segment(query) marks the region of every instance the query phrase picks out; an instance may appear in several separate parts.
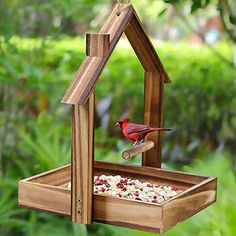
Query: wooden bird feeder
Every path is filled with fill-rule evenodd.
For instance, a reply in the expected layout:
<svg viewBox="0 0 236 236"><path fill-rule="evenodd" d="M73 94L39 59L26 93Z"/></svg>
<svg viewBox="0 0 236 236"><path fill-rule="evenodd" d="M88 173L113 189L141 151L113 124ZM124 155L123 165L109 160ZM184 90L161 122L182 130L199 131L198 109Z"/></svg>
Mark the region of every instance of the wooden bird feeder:
<svg viewBox="0 0 236 236"><path fill-rule="evenodd" d="M164 83L170 83L170 80L150 40L145 32L135 11L131 4L116 4L103 27L98 34L86 34L86 56L61 102L72 105L72 153L71 164L60 168L19 181L19 206L44 211L70 216L73 222L89 224L94 221L148 231L162 233L207 207L216 201L216 190L217 182L216 178L161 169L161 161L162 139L161 132L156 132L149 134L144 143L137 147L123 152L123 157L127 159L142 152L142 166L137 166L109 163L98 161L94 162L94 94L95 84L114 49L124 32L144 68L145 85L144 102L144 124L154 127L162 127L163 115L163 105ZM102 174L119 175L161 185L167 184L182 190L180 194L161 204L155 204L140 202L133 200L112 197L93 194L93 176ZM65 183L72 182L71 190L65 187ZM119 9L120 14L116 14Z"/></svg>

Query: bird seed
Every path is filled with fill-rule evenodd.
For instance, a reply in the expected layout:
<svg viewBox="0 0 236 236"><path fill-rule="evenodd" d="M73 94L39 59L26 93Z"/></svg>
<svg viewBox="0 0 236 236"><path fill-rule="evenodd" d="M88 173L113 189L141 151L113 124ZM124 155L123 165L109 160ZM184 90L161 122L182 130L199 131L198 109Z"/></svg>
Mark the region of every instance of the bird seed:
<svg viewBox="0 0 236 236"><path fill-rule="evenodd" d="M142 182L136 179L132 179L124 177L122 177L119 175L114 176L110 175L102 175L98 176L94 176L94 194L106 196L111 196L119 198L130 199L150 203L159 204L164 202L181 193L182 191L173 187L164 185L158 185L146 182ZM67 184L67 188L71 188L71 183Z"/></svg>

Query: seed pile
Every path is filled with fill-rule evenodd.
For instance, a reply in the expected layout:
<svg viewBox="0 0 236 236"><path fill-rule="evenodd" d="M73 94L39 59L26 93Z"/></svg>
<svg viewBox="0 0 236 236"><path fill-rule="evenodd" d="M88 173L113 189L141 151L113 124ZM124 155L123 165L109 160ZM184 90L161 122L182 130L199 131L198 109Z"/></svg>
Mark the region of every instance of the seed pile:
<svg viewBox="0 0 236 236"><path fill-rule="evenodd" d="M132 199L139 201L157 203L161 203L175 196L181 192L181 191L174 188L170 186L162 186L153 184L146 182L142 182L136 179L136 180L131 179L123 177L119 175L115 176L110 176L103 175L99 176L94 176L94 194L107 195L123 198Z"/></svg>
<svg viewBox="0 0 236 236"><path fill-rule="evenodd" d="M121 175L112 176L101 175L99 176L94 176L94 193L101 195L110 196L135 200L150 203L157 203L155 204L161 203L177 195L183 191L177 189L170 186L166 186L153 184L146 182L142 182L136 179L132 179L119 176ZM70 186L67 187L70 188Z"/></svg>

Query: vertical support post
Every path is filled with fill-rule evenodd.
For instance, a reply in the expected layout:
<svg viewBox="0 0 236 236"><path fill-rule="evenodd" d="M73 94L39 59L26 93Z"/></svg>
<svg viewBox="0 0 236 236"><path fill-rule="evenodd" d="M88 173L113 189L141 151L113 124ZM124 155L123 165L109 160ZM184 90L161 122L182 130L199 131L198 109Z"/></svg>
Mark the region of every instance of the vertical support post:
<svg viewBox="0 0 236 236"><path fill-rule="evenodd" d="M149 126L154 127L162 127L163 123L163 107L164 85L164 79L161 73L155 72L145 72L144 105L144 123ZM149 140L155 142L155 147L147 152L143 153L142 160L142 166L148 166L160 168L161 167L162 147L162 132L153 132L146 137L146 141Z"/></svg>
<svg viewBox="0 0 236 236"><path fill-rule="evenodd" d="M94 104L95 100L93 91L85 105L73 105L72 114L72 161L71 178L72 182L71 197L71 215L72 221L84 224L88 224L92 223L92 209L93 187L93 173L94 151Z"/></svg>

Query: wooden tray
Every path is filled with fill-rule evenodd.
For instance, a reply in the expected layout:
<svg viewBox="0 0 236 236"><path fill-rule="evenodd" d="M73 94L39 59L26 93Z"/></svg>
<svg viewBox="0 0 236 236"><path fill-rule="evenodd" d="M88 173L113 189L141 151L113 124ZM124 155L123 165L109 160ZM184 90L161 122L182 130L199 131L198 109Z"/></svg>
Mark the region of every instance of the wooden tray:
<svg viewBox="0 0 236 236"><path fill-rule="evenodd" d="M149 167L141 167L137 166L116 164L101 162L95 162L94 175L106 174L119 175L132 178L136 178L142 181L146 181L157 184L164 184L179 188L184 192L161 204L144 203L132 200L118 198L106 196L101 196L94 194L93 205L93 217L94 221L141 230L149 231L158 233L162 233L171 228L178 223L183 221L210 205L216 201L216 192L217 178L172 171ZM71 216L71 190L64 188L65 184L71 181L71 166L69 165L19 181L19 196L18 200L19 206L38 210L51 212L68 216Z"/></svg>

